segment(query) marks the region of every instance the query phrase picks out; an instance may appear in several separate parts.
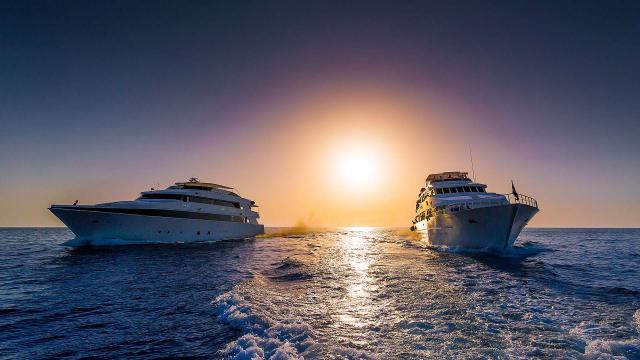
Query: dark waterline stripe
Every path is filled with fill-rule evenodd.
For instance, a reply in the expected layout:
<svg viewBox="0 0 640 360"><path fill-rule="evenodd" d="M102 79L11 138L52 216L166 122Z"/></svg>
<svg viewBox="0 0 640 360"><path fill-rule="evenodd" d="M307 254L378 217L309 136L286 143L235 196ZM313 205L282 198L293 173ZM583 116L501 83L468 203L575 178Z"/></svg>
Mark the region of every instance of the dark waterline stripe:
<svg viewBox="0 0 640 360"><path fill-rule="evenodd" d="M244 217L240 216L202 213L172 210L150 209L136 209L114 208L80 208L68 206L62 207L55 206L50 209L55 210L57 209L79 211L100 212L113 213L163 217L208 220L235 222L239 222L244 223Z"/></svg>

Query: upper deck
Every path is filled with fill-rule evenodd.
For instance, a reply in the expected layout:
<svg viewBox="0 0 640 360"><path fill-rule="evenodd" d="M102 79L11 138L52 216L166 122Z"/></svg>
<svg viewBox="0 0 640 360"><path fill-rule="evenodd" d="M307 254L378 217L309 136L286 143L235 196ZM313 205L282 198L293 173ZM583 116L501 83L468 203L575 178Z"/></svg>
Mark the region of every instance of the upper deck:
<svg viewBox="0 0 640 360"><path fill-rule="evenodd" d="M196 178L192 178L186 182L178 182L174 185L168 188L171 189L192 189L209 191L218 190L223 190L229 192L233 192L234 188L223 185L212 183L201 182Z"/></svg>
<svg viewBox="0 0 640 360"><path fill-rule="evenodd" d="M468 172L453 171L455 172L446 172L427 175L429 176L426 179L426 184L428 185L435 182L450 181L471 181L468 177Z"/></svg>
<svg viewBox="0 0 640 360"><path fill-rule="evenodd" d="M421 193L425 192L430 195L450 193L450 190L444 190L450 188L452 193L459 192L485 192L486 185L472 181L468 176L468 172L453 171L455 172L447 172L431 174L425 179L425 187L421 188ZM480 189L475 190L475 186ZM471 187L470 190L466 188Z"/></svg>
<svg viewBox="0 0 640 360"><path fill-rule="evenodd" d="M196 178L192 178L186 182L178 182L164 190L154 190L142 192L141 197L137 200L178 200L228 206L239 208L242 206L251 207L257 207L254 201L242 197L236 193L234 188L213 183L200 182Z"/></svg>

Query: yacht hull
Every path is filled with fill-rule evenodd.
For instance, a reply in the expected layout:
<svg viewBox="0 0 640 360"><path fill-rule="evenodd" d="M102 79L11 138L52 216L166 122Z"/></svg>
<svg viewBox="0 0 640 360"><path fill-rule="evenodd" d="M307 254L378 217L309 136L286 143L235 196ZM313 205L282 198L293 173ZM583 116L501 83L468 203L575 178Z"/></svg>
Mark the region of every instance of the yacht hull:
<svg viewBox="0 0 640 360"><path fill-rule="evenodd" d="M423 234L423 238L431 245L475 249L503 251L511 248L522 230L537 212L538 208L523 204L506 204L502 205L478 208L453 213L439 214L429 219L416 224L416 230Z"/></svg>
<svg viewBox="0 0 640 360"><path fill-rule="evenodd" d="M93 211L89 209L75 209L51 207L50 211L56 215L77 237L63 245L72 247L87 246L100 246L138 244L167 243L180 243L249 238L264 233L264 226L260 224L252 224L240 222L168 217Z"/></svg>

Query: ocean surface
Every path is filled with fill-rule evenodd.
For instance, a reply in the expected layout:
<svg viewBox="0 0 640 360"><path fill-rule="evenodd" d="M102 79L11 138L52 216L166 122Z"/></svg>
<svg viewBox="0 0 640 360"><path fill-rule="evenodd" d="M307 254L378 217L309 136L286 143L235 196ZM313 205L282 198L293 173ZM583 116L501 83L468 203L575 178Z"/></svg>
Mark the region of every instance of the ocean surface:
<svg viewBox="0 0 640 360"><path fill-rule="evenodd" d="M432 249L406 231L387 229L343 229L298 234L284 231L259 239L167 246L130 246L85 250L71 250L58 245L74 236L66 229L0 229L0 358L169 358L173 357L259 359L354 359L469 358L508 359L513 358L640 359L640 229L526 229L512 253L499 255Z"/></svg>

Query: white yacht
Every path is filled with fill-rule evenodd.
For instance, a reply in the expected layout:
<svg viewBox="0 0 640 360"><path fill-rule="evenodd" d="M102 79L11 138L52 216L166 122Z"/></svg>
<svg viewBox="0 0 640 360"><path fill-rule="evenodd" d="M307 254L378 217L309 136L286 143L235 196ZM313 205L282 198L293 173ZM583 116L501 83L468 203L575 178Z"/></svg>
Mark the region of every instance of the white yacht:
<svg viewBox="0 0 640 360"><path fill-rule="evenodd" d="M430 175L426 178L425 185L420 191L416 205L416 213L411 230L421 232L430 245L504 251L510 249L521 231L539 210L536 199L517 193L512 183L512 193L506 195L486 192L486 185L475 182L468 178L466 172L446 172Z"/></svg>
<svg viewBox="0 0 640 360"><path fill-rule="evenodd" d="M142 192L140 197L133 201L124 201L92 205L67 205L53 205L49 208L77 237L63 245L75 247L92 245L97 246L106 245L159 243L175 243L249 238L264 232L264 226L258 223L259 214L251 208L257 207L255 202L242 197L231 187L210 183L199 182L195 177L186 182L180 182L163 190L154 190Z"/></svg>

